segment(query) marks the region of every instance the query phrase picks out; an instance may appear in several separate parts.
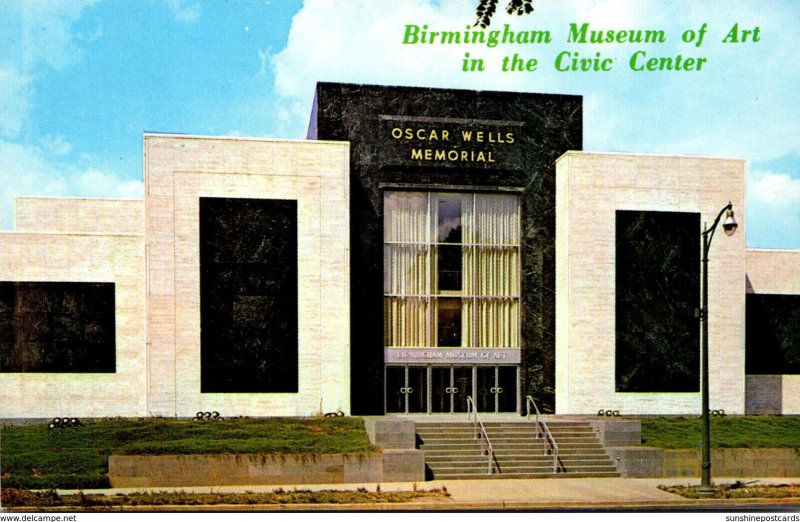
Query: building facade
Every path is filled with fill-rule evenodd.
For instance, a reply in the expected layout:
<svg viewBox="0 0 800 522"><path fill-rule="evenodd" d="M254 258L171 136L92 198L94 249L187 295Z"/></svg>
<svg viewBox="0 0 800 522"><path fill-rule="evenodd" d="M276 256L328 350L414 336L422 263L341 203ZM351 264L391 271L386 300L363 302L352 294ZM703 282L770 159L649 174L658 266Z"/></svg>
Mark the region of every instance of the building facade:
<svg viewBox="0 0 800 522"><path fill-rule="evenodd" d="M473 407L482 412L523 412L527 395L557 414L690 414L699 410L699 307L700 231L728 201L733 204L740 231L713 241L710 283L711 408L732 413L800 413L800 252L752 250L745 248L744 160L582 153L582 100L574 96L328 84L318 84L307 140L293 141L148 134L144 137L144 199L138 201L35 198L17 199L14 232L0 233L0 417L107 416L192 416L199 411L217 411L226 416L294 416L339 411L348 414L458 413Z"/></svg>

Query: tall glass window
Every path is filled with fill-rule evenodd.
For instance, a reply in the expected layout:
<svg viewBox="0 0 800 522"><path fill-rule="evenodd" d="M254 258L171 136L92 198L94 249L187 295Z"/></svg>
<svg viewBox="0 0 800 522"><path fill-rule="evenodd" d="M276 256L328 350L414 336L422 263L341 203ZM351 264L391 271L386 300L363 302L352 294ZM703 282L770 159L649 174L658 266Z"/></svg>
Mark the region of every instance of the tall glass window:
<svg viewBox="0 0 800 522"><path fill-rule="evenodd" d="M461 347L466 348L519 348L520 248L520 221L519 198L515 195L406 192L387 192L384 197L384 265L385 347L405 348Z"/></svg>

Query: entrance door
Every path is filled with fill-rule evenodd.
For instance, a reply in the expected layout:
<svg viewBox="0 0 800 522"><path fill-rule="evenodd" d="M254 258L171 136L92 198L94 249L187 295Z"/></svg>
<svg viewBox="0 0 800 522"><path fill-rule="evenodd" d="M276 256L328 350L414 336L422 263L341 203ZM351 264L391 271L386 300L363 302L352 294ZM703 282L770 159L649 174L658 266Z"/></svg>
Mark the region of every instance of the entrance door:
<svg viewBox="0 0 800 522"><path fill-rule="evenodd" d="M467 412L467 397L472 395L472 367L432 367L431 390L432 394L431 407L431 413L437 413Z"/></svg>
<svg viewBox="0 0 800 522"><path fill-rule="evenodd" d="M453 412L467 412L467 398L473 395L472 385L472 367L454 367L452 384L453 390Z"/></svg>
<svg viewBox="0 0 800 522"><path fill-rule="evenodd" d="M407 392L408 402L407 413L427 413L427 393L428 389L427 382L427 367L407 367Z"/></svg>
<svg viewBox="0 0 800 522"><path fill-rule="evenodd" d="M517 408L517 368L512 366L489 367L478 367L477 372L477 385L478 391L477 402L478 410L485 412L515 412Z"/></svg>
<svg viewBox="0 0 800 522"><path fill-rule="evenodd" d="M411 366L387 366L385 376L386 389L385 404L387 413L467 413L467 397L474 397L479 412L517 412L517 396L518 368L513 366L433 366L429 367Z"/></svg>
<svg viewBox="0 0 800 522"><path fill-rule="evenodd" d="M431 370L431 413L450 413L452 410L452 400L453 390L451 382L452 369L449 367L432 367Z"/></svg>
<svg viewBox="0 0 800 522"><path fill-rule="evenodd" d="M518 368L511 366L499 366L497 374L497 396L497 412L513 412L517 411L518 405Z"/></svg>
<svg viewBox="0 0 800 522"><path fill-rule="evenodd" d="M386 367L386 393L385 404L387 413L426 413L428 409L427 404L428 396L427 367Z"/></svg>
<svg viewBox="0 0 800 522"><path fill-rule="evenodd" d="M386 367L385 374L385 387L386 391L385 404L387 413L405 413L406 409L406 400L407 388L405 382L405 367Z"/></svg>
<svg viewBox="0 0 800 522"><path fill-rule="evenodd" d="M478 379L477 384L477 407L480 412L496 412L496 384L495 367L478 367L477 374Z"/></svg>

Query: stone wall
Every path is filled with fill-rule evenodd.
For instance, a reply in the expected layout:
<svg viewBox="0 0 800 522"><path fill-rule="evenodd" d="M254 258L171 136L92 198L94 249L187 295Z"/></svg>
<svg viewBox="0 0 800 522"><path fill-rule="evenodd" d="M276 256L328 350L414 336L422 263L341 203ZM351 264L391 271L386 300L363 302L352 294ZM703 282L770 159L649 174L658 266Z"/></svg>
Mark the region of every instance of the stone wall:
<svg viewBox="0 0 800 522"><path fill-rule="evenodd" d="M394 450L405 449L414 449L416 446L416 423L412 420L390 417L364 417L365 428L371 443L375 446L384 449L390 449Z"/></svg>
<svg viewBox="0 0 800 522"><path fill-rule="evenodd" d="M73 233L92 233L122 235L144 235L144 200L84 198L21 197L15 200L14 230L18 232Z"/></svg>
<svg viewBox="0 0 800 522"><path fill-rule="evenodd" d="M767 477L800 477L800 449L792 448L758 449L721 448L711 450L712 477L740 478ZM700 477L701 471L700 465L701 455L700 449L665 449L641 447L626 447L622 448L609 448L609 454L616 464L622 476L633 478L683 477Z"/></svg>
<svg viewBox="0 0 800 522"><path fill-rule="evenodd" d="M749 249L746 254L747 280L747 292L754 294L769 294L800 295L800 251L772 250ZM746 414L800 414L800 375L746 375ZM749 347L757 351L759 346Z"/></svg>
<svg viewBox="0 0 800 522"><path fill-rule="evenodd" d="M112 488L140 487L205 486L291 484L326 484L413 481L424 481L424 459L420 451L415 460L410 460L406 454L399 459L397 453L389 451L384 453L317 455L195 455L126 456L116 455L109 456L109 474Z"/></svg>
<svg viewBox="0 0 800 522"><path fill-rule="evenodd" d="M142 416L147 414L147 359L145 347L144 240L141 235L55 234L13 232L0 234L0 280L27 282L60 282L113 283L115 295L115 372L108 373L1 373L0 378L0 416L6 418L26 418ZM62 229L72 227L68 221L61 224Z"/></svg>
<svg viewBox="0 0 800 522"><path fill-rule="evenodd" d="M599 440L605 447L618 446L637 446L641 444L641 422L638 420L603 420L600 419L596 420L590 420L589 423L594 429Z"/></svg>
<svg viewBox="0 0 800 522"><path fill-rule="evenodd" d="M558 159L556 166L556 414L595 414L599 410L617 410L622 415L684 414L697 411L700 400L700 392L664 393L651 392L617 393L615 385L616 239L615 220L616 210L633 210L701 213L701 223L710 224L729 201L733 204L740 230L730 238L718 232L712 246L713 261L709 266L709 302L725 304L709 307L710 361L710 407L734 414L744 414L744 357L745 265L744 160L570 152Z"/></svg>
<svg viewBox="0 0 800 522"><path fill-rule="evenodd" d="M772 414L795 415L800 414L800 375L746 375L746 400L747 414Z"/></svg>
<svg viewBox="0 0 800 522"><path fill-rule="evenodd" d="M198 411L218 411L224 416L301 416L333 411L350 412L349 259L348 184L349 146L345 143L302 141L210 138L183 136L145 135L145 214L147 245L147 311L149 367L147 414L169 416L192 416ZM255 198L297 201L298 339L298 391L294 393L201 393L201 346L199 224L200 198Z"/></svg>

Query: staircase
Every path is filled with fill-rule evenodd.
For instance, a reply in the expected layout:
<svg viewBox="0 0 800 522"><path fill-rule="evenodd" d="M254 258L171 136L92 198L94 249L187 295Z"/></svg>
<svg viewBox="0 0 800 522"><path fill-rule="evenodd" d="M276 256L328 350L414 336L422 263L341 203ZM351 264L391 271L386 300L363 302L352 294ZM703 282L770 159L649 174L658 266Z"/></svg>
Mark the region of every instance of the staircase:
<svg viewBox="0 0 800 522"><path fill-rule="evenodd" d="M488 457L481 454L480 442L474 438L472 423L417 423L416 428L420 449L424 451L426 466L430 469L433 479L508 478L608 477L618 477L619 473L587 422L573 421L550 421L548 426L558 446L558 472L554 474L552 454L545 454L545 440L540 437L535 422L484 422L485 429L494 449L493 473L489 475Z"/></svg>

